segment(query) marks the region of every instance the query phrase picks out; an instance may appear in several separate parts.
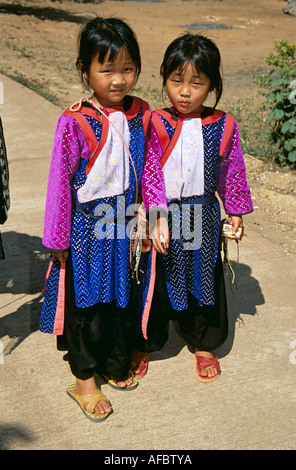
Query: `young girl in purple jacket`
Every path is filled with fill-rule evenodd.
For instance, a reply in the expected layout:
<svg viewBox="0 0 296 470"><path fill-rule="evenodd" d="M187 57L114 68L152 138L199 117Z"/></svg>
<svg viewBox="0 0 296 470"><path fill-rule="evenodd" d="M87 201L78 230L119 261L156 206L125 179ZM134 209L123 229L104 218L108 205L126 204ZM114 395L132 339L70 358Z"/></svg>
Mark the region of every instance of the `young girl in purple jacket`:
<svg viewBox="0 0 296 470"><path fill-rule="evenodd" d="M147 103L131 94L141 70L141 60L137 40L131 28L119 18L98 18L88 22L81 32L77 68L84 82L93 92L90 98L81 100L63 113L57 124L50 168L46 203L43 245L51 251L52 256L48 272L40 324L41 332L57 334L58 348L68 351L69 364L76 381L66 388L68 395L75 400L89 419L98 423L108 417L112 411L109 401L97 386L95 373L104 376L109 385L121 391L133 390L138 384L130 372L132 341L136 316L136 294L132 277L134 272L131 253L132 237L133 218L138 198L145 161L150 168L145 182L155 187L145 199L148 205L166 207L163 177L159 162L149 147L151 111ZM141 189L145 193L145 183Z"/></svg>
<svg viewBox="0 0 296 470"><path fill-rule="evenodd" d="M226 340L228 332L227 308L223 269L219 246L221 218L219 202L214 194L218 193L235 235L242 224L242 216L252 211L251 195L246 179L246 170L240 143L237 123L229 114L215 109L222 94L222 80L220 72L220 53L215 44L206 37L188 33L174 40L166 50L161 68L164 88L172 107L155 111L152 116L152 128L151 145L161 164L163 171L169 211L168 221L170 233L170 240L167 254L156 253L159 249L155 242L150 254L142 257L142 275L140 287L139 317L133 364L136 375L140 379L147 371L149 353L161 349L167 340L169 320L173 319L177 324L177 329L195 354L197 379L204 382L214 381L220 374L219 360L212 352ZM215 104L211 108L204 104L211 91L215 97ZM165 227L165 219L160 217L158 225Z"/></svg>

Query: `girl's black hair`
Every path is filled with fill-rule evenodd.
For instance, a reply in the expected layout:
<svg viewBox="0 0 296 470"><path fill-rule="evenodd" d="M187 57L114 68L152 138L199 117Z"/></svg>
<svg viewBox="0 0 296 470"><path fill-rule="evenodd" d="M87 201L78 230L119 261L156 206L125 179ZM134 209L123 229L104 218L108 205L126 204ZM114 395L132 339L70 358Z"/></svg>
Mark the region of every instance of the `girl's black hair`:
<svg viewBox="0 0 296 470"><path fill-rule="evenodd" d="M161 67L161 73L164 89L167 80L174 70L178 69L182 71L188 64L192 64L197 70L205 74L210 79L211 85L211 91L214 91L216 96L216 101L213 107L214 109L216 107L221 97L223 89L223 83L220 71L221 59L219 50L213 41L201 35L189 33L188 33L176 39L167 47Z"/></svg>
<svg viewBox="0 0 296 470"><path fill-rule="evenodd" d="M76 61L76 66L80 73L81 79L88 89L88 82L82 75L88 72L94 56L98 55L98 62L103 63L106 57L113 61L116 57L123 46L129 53L136 68L136 77L140 76L141 68L141 60L139 47L136 36L134 32L127 23L120 19L116 18L107 18L98 17L87 22L81 31L78 40L78 57Z"/></svg>

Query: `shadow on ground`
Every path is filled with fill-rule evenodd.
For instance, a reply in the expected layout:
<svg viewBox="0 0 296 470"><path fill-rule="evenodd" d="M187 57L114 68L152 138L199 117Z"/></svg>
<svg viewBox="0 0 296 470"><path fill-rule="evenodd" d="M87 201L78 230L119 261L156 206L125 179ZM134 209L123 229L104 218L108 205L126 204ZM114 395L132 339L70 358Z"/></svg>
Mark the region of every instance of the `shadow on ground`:
<svg viewBox="0 0 296 470"><path fill-rule="evenodd" d="M229 273L225 276L228 308L229 328L229 333L226 341L216 352L220 358L227 356L231 351L235 338L235 328L237 321L240 327L244 327L244 315L249 315L253 316L257 314L257 306L265 304L265 300L258 280L253 277L251 268L245 264L235 262L231 262L235 275L234 284L231 273Z"/></svg>
<svg viewBox="0 0 296 470"><path fill-rule="evenodd" d="M18 4L12 4L0 3L0 13L5 14L14 14L20 16L26 15L33 16L41 20L48 20L61 22L65 21L68 22L79 23L77 24L83 23L90 19L90 16L81 16L73 14L70 12L51 7L40 7L26 6ZM96 3L101 3L104 1L99 2L98 0Z"/></svg>
<svg viewBox="0 0 296 470"><path fill-rule="evenodd" d="M223 358L231 352L235 339L235 329L237 322L240 327L244 327L244 315L249 315L253 316L257 314L257 306L265 304L264 296L260 286L258 280L253 277L251 269L248 265L235 262L231 262L232 267L235 274L234 283L231 272L225 275L228 309L229 332L227 339L223 345L215 351L219 358ZM167 343L161 351L154 352L150 360L160 360L172 357L177 356L182 349L187 345L178 332L178 328L175 322L171 322L169 338ZM189 352L193 352L192 348L188 346Z"/></svg>
<svg viewBox="0 0 296 470"><path fill-rule="evenodd" d="M14 426L2 424L0 427L0 450L10 450L14 440L15 441L20 442L20 441L28 443L32 442L34 439L32 435L26 428L19 426Z"/></svg>
<svg viewBox="0 0 296 470"><path fill-rule="evenodd" d="M49 259L49 255L42 246L41 238L32 236L26 234L13 232L2 233L2 237L5 254L5 259L0 262L0 291L3 295L7 293L5 303L0 306L0 313L5 309L12 312L0 317L0 339L7 335L10 339L4 350L4 355L9 354L32 333L38 330L43 298L42 291ZM11 294L11 301L9 294Z"/></svg>

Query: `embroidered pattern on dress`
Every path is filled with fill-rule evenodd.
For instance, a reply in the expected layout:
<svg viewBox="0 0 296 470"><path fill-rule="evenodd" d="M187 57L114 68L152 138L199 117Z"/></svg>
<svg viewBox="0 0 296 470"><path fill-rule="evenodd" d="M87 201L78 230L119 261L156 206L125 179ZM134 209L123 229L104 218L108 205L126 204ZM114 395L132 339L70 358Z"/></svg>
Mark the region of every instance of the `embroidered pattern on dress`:
<svg viewBox="0 0 296 470"><path fill-rule="evenodd" d="M125 115L121 112L110 113L109 119L111 123L109 126L107 139L105 144L90 171L84 184L77 192L78 201L84 203L98 198L114 196L121 194L129 187L129 157L123 142L118 132L119 131L123 137L128 148L130 141L130 137L128 125Z"/></svg>

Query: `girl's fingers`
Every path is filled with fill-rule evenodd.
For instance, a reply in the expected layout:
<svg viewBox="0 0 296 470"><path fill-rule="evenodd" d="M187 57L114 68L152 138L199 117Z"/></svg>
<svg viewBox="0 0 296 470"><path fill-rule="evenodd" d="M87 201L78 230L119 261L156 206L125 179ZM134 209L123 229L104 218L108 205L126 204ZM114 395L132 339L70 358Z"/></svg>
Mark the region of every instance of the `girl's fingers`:
<svg viewBox="0 0 296 470"><path fill-rule="evenodd" d="M240 227L242 226L242 217L236 216L229 216L228 219L233 228L232 233L234 236Z"/></svg>
<svg viewBox="0 0 296 470"><path fill-rule="evenodd" d="M167 254L167 245L162 242L163 237L160 236L159 238L152 238L152 242L154 247L156 250L157 251L162 254Z"/></svg>
<svg viewBox="0 0 296 470"><path fill-rule="evenodd" d="M66 261L68 257L69 253L70 252L66 251L64 252L52 252L51 255L53 258L57 258L59 261L61 263Z"/></svg>

